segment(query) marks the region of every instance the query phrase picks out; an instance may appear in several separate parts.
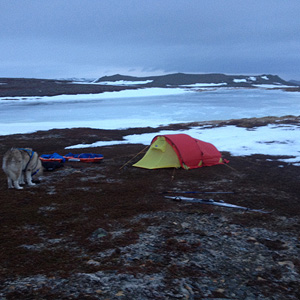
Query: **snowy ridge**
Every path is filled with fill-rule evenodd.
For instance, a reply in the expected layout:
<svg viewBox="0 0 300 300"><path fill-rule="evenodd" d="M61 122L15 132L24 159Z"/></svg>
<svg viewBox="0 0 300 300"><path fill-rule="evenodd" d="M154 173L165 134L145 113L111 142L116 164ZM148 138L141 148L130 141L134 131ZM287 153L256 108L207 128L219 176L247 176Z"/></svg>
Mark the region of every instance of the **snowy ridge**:
<svg viewBox="0 0 300 300"><path fill-rule="evenodd" d="M170 74L169 79L165 78L168 76L144 77L132 77L124 75L120 75L106 76L99 79L94 80L82 79L69 79L71 84L90 84L101 85L124 86L163 86L162 82L164 82L165 87L171 86L188 87L212 87L248 85L255 87L278 88L286 88L297 85L291 82L285 82L277 76L274 82L274 76L261 75L259 76L237 76L233 76L223 75L222 79L215 77L210 79L216 81L212 82L208 82L208 78L204 75L195 76L193 79L187 74L180 79L180 82L175 80L176 73L173 78ZM198 82L194 82L197 78ZM277 78L279 82L275 82ZM201 78L198 76L202 76Z"/></svg>
<svg viewBox="0 0 300 300"><path fill-rule="evenodd" d="M285 81L276 75L265 74L261 75L236 75L214 74L191 74L177 73L175 74L171 74L158 76L140 77L136 77L118 74L110 76L104 76L95 81L95 83L117 85L115 84L130 85L139 84L144 86L153 87L182 86L191 86L193 85L211 87L226 85L232 87L250 87L256 84L264 85L265 84L288 87L295 86L293 83Z"/></svg>

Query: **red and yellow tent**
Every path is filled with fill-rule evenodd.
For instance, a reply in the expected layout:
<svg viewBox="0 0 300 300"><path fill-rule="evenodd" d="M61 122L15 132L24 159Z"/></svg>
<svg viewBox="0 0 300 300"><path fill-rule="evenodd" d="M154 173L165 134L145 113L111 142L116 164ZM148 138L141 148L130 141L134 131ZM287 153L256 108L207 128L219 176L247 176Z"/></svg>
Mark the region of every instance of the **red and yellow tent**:
<svg viewBox="0 0 300 300"><path fill-rule="evenodd" d="M228 162L222 159L221 154L214 145L194 138L186 134L171 134L169 135L159 135L153 138L150 147L142 159L132 166L149 169L168 168L179 168L190 169L199 168L205 166L211 166Z"/></svg>

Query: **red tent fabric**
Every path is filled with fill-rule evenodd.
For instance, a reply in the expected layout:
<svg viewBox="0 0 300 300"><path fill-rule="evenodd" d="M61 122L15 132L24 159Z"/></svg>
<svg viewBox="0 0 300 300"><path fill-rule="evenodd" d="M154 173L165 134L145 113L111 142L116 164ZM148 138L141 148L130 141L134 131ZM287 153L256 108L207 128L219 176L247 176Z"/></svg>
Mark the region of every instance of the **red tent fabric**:
<svg viewBox="0 0 300 300"><path fill-rule="evenodd" d="M180 162L181 166L186 169L192 169L201 167L206 166L210 166L224 163L221 154L214 145L194 138L186 134L171 134L169 135L163 135L168 143L172 146L178 157ZM156 136L151 143L152 143L156 140L158 136Z"/></svg>

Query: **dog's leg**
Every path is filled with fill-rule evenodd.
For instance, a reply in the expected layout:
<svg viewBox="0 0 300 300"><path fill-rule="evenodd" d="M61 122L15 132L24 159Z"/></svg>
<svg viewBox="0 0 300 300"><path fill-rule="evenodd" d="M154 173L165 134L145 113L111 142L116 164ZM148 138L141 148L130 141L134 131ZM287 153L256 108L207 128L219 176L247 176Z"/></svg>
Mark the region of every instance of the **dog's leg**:
<svg viewBox="0 0 300 300"><path fill-rule="evenodd" d="M20 179L15 180L13 181L15 189L22 189L24 188L20 186L19 183Z"/></svg>
<svg viewBox="0 0 300 300"><path fill-rule="evenodd" d="M19 180L19 184L25 184L24 173L25 172L22 172Z"/></svg>
<svg viewBox="0 0 300 300"><path fill-rule="evenodd" d="M17 172L18 170L15 172L14 172L15 170L11 171L6 173L8 173L7 176L8 187L9 189L14 188L19 189L23 189L20 185L19 183L21 178L21 169L20 172Z"/></svg>
<svg viewBox="0 0 300 300"><path fill-rule="evenodd" d="M27 183L29 186L33 186L36 185L36 184L32 182L31 171L26 171L25 174L26 179Z"/></svg>
<svg viewBox="0 0 300 300"><path fill-rule="evenodd" d="M9 177L7 177L8 187L10 189L14 188L12 179Z"/></svg>

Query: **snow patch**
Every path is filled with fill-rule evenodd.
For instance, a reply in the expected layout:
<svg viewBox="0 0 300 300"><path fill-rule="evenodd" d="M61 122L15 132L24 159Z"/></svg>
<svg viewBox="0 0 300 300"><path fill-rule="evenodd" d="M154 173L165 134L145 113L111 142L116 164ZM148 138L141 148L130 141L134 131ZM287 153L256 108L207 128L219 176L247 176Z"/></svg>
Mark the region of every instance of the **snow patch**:
<svg viewBox="0 0 300 300"><path fill-rule="evenodd" d="M126 90L109 92L105 92L98 94L90 94L66 95L29 97L0 97L0 101L5 101L5 103L12 103L16 101L21 102L27 102L33 103L33 101L38 101L36 102L44 103L48 101L55 102L60 102L64 103L68 101L74 102L78 101L93 100L109 99L120 98L146 97L157 96L176 95L190 92L189 90L180 88L140 88L142 89Z"/></svg>
<svg viewBox="0 0 300 300"><path fill-rule="evenodd" d="M277 84L255 84L252 86L256 87L269 89L274 88L288 88L293 87L288 85L283 85L279 83L275 83Z"/></svg>
<svg viewBox="0 0 300 300"><path fill-rule="evenodd" d="M101 141L90 144L81 144L68 147L65 149L80 148L99 147L123 144L140 144L149 145L154 137L157 135L161 135L182 133L187 134L193 137L213 144L221 151L226 151L235 156L247 156L255 154L259 154L277 156L286 156L279 161L296 164L300 164L300 126L292 125L271 125L258 127L251 130L230 125L230 126L219 127L215 128L195 127L186 130L172 131L167 130L154 133L128 135L124 137L124 141L113 141L105 142Z"/></svg>
<svg viewBox="0 0 300 300"><path fill-rule="evenodd" d="M248 81L245 79L233 79L233 82L238 83L245 83Z"/></svg>
<svg viewBox="0 0 300 300"><path fill-rule="evenodd" d="M225 86L228 84L226 83L194 83L196 84L181 85L181 87L212 87L221 86Z"/></svg>
<svg viewBox="0 0 300 300"><path fill-rule="evenodd" d="M97 84L106 85L125 86L132 85L141 85L153 82L153 80L139 81L129 81L121 80L119 81L109 81L97 82Z"/></svg>

